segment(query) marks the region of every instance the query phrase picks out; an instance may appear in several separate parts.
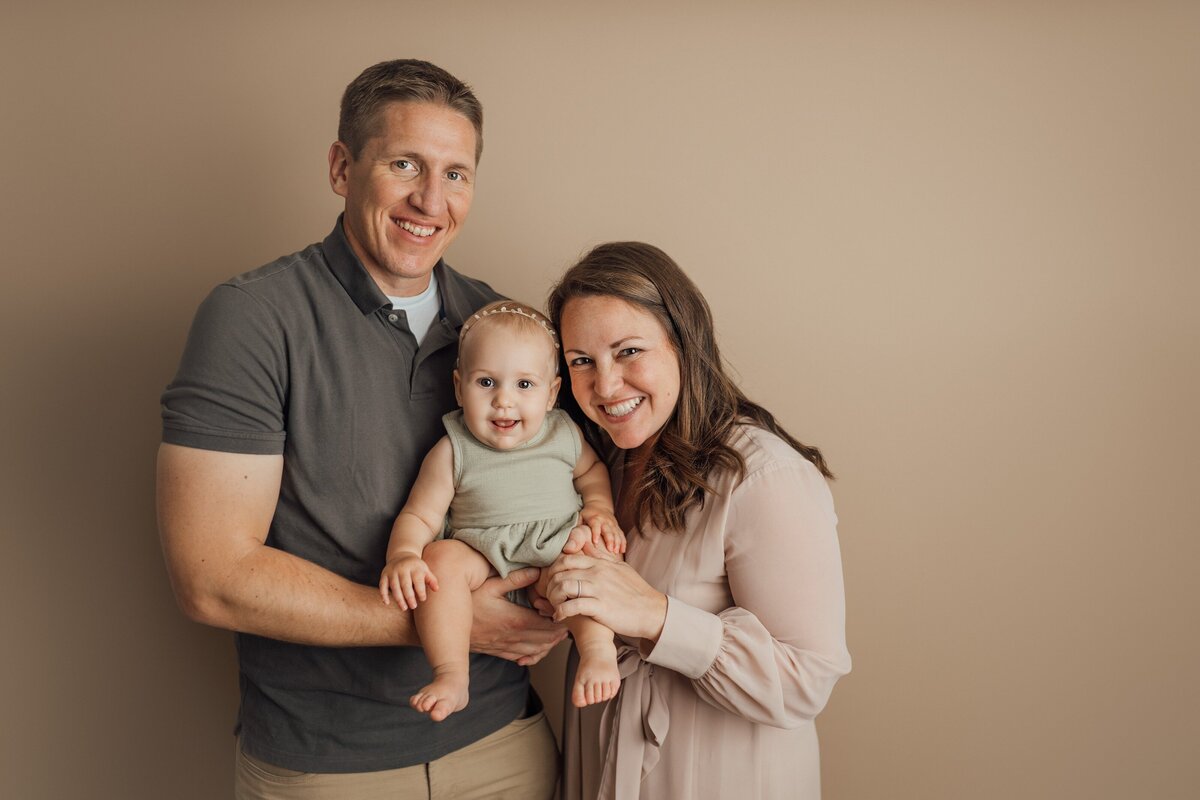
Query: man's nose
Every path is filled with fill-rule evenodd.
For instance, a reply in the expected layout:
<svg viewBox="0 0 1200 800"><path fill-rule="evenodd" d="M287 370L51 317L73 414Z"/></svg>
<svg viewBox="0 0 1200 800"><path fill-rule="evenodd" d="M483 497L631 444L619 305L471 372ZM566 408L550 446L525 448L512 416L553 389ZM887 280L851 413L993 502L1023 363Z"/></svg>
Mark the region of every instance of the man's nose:
<svg viewBox="0 0 1200 800"><path fill-rule="evenodd" d="M434 217L443 213L446 207L445 198L445 191L441 176L430 171L428 171L421 175L410 197L411 204L426 216Z"/></svg>

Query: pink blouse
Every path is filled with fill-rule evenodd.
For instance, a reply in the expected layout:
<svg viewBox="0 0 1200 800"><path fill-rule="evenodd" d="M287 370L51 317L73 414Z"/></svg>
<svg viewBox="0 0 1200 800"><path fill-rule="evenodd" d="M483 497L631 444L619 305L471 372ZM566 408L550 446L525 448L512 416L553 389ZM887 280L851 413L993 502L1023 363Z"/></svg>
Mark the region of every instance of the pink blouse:
<svg viewBox="0 0 1200 800"><path fill-rule="evenodd" d="M568 701L564 735L564 800L588 798L820 798L819 757L814 719L826 703L837 679L851 670L846 644L843 582L832 497L820 471L779 438L757 427L742 425L731 443L746 459L746 475L721 474L702 508L688 513L684 532L630 531L627 561L652 585L669 596L665 625L657 644L618 641L623 682L619 695L607 704L578 711Z"/></svg>

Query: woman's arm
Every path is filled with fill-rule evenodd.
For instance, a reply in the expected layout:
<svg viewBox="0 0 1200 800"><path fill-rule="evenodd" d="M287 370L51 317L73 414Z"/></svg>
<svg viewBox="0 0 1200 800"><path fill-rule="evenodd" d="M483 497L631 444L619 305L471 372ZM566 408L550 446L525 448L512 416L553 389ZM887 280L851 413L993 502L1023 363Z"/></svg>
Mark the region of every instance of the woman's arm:
<svg viewBox="0 0 1200 800"><path fill-rule="evenodd" d="M838 678L850 671L850 658L846 646L843 578L832 502L824 479L807 462L775 463L749 476L732 492L725 533L725 566L734 606L714 615L671 597L659 642L642 652L645 660L688 676L700 698L719 708L758 723L788 728L815 717L824 707Z"/></svg>
<svg viewBox="0 0 1200 800"><path fill-rule="evenodd" d="M837 679L851 668L844 636L844 593L833 506L824 479L807 462L776 462L748 476L732 493L724 534L725 565L733 606L714 614L658 592L626 565L607 560L602 554L564 556L552 567L547 596L558 607L556 619L578 614L588 615L627 638L642 638L642 659L685 675L703 701L754 722L779 727L793 727L821 712Z"/></svg>

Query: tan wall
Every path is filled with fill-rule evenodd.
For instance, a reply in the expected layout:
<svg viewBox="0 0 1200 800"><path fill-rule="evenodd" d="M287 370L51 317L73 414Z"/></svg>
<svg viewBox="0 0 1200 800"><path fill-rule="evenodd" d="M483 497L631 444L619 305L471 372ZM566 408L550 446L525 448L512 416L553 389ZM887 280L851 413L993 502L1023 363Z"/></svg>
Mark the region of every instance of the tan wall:
<svg viewBox="0 0 1200 800"><path fill-rule="evenodd" d="M551 280L588 245L614 238L645 238L672 253L710 296L727 355L753 395L828 454L836 470L854 668L820 720L827 798L1185 798L1200 784L1196 567L1200 486L1200 264L1200 16L1194 3L369 3L233 2L8 4L0 28L4 289L0 294L0 351L3 355L3 720L0 724L0 797L217 798L227 793L236 689L231 636L186 622L173 606L153 526L152 466L159 432L157 396L172 374L193 309L212 284L325 236L338 206L324 175L340 88L368 63L408 55L433 59L472 82L487 107L487 142L474 213L450 261L515 296L540 302ZM557 674L543 669L538 682L553 693Z"/></svg>

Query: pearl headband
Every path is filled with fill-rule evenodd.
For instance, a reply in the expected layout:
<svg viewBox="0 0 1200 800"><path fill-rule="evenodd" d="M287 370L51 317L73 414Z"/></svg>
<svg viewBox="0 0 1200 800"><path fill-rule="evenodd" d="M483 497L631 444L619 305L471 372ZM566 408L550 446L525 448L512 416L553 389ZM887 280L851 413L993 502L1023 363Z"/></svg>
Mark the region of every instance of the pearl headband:
<svg viewBox="0 0 1200 800"><path fill-rule="evenodd" d="M470 317L464 324L460 333L460 346L467 334L477 323L487 317L499 314L514 314L528 319L534 322L539 326L549 335L556 350L560 347L556 332L544 315L529 307L522 304L509 301L500 301L484 307Z"/></svg>

